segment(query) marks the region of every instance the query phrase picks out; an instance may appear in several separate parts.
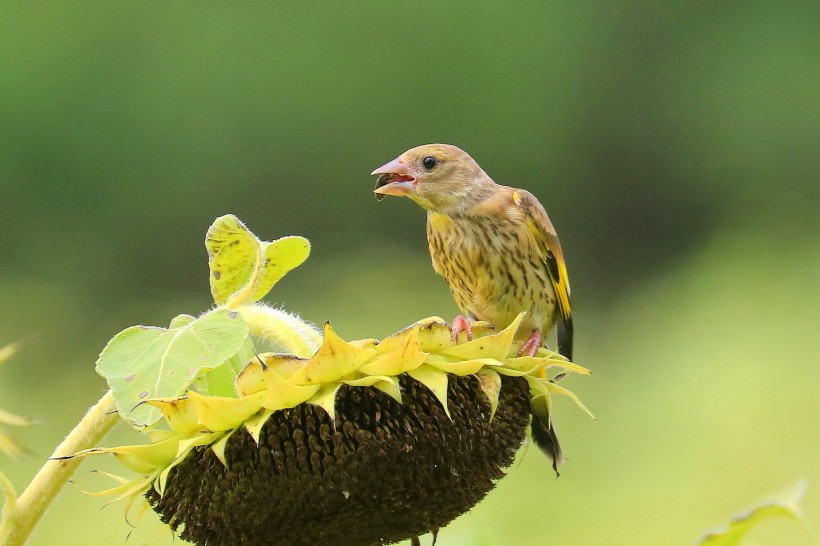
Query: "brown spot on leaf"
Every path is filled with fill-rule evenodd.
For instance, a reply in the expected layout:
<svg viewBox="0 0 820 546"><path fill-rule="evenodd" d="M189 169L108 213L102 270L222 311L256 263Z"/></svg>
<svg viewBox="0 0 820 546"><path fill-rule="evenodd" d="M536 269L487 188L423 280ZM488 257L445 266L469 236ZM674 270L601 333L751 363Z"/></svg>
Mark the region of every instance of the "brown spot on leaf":
<svg viewBox="0 0 820 546"><path fill-rule="evenodd" d="M136 374L133 374L133 373L124 377L124 379L126 382L130 382L134 380L136 378Z"/></svg>
<svg viewBox="0 0 820 546"><path fill-rule="evenodd" d="M212 273L213 277L217 280L219 280L221 276L221 271L217 270L214 270Z"/></svg>
<svg viewBox="0 0 820 546"><path fill-rule="evenodd" d="M140 398L138 399L144 399L149 393L150 392L146 390L139 393L138 397Z"/></svg>

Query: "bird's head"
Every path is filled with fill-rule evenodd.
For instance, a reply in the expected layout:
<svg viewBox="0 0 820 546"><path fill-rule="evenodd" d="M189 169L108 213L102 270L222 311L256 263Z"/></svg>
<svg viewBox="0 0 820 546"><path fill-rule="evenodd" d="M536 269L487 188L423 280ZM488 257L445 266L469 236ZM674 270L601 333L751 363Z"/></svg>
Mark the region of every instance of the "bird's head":
<svg viewBox="0 0 820 546"><path fill-rule="evenodd" d="M375 191L377 199L382 199L385 195L408 196L426 209L444 214L469 207L485 198L494 183L471 157L458 147L444 144L429 144L412 148L386 164L374 170L371 174L378 175Z"/></svg>

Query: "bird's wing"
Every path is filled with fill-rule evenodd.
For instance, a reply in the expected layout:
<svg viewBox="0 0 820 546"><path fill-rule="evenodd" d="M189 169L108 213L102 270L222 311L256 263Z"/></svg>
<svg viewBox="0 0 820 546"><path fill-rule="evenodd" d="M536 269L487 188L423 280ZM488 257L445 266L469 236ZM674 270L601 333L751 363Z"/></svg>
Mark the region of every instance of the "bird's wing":
<svg viewBox="0 0 820 546"><path fill-rule="evenodd" d="M542 260L546 263L550 282L556 296L560 313L557 331L558 351L570 360L572 356L572 347L573 329L570 302L570 289L567 270L563 254L556 232L543 207L535 197L526 190L514 189L512 193L513 202L519 209L523 215L527 225L537 244Z"/></svg>

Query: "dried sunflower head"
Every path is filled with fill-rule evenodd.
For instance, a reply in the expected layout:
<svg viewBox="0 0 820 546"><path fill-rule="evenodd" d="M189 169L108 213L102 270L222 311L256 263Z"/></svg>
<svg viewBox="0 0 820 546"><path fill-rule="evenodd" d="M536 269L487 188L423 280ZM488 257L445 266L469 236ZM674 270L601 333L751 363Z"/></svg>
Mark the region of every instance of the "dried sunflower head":
<svg viewBox="0 0 820 546"><path fill-rule="evenodd" d="M349 545L388 544L440 528L475 505L494 485L524 439L528 421L527 384L520 377L504 381L495 418L489 421L489 405L481 394L475 377L454 377L449 386L450 418L430 391L407 375L398 380L403 396L402 405L378 389L343 386L338 393L335 421L320 407L304 404L274 413L259 430L257 441L247 429L240 429L227 439L221 461L211 449L194 450L169 473L162 494L152 485L145 494L164 522L180 532L182 538L198 544Z"/></svg>
<svg viewBox="0 0 820 546"><path fill-rule="evenodd" d="M280 353L255 356L236 377L236 398L205 395L190 391L181 397L147 401L162 412L167 430L153 430L153 444L89 450L81 454L113 453L141 476L108 492L131 498L144 494L161 517L185 539L200 544L268 544L275 545L388 544L444 526L486 496L525 439L533 404L549 409L552 394L573 395L549 380L544 371L588 373L545 349L537 357L518 357L513 337L518 321L502 332L481 334L472 341L450 344L448 324L432 317L377 343L370 339L346 344L326 325L323 345L310 360Z"/></svg>
<svg viewBox="0 0 820 546"><path fill-rule="evenodd" d="M132 396L144 392L132 385L146 379L122 366L134 354L145 355L144 345L178 344L176 352L165 347L161 354L175 353L192 379L180 395L157 397L158 389L141 398L141 419L152 440L149 444L87 450L76 455L113 454L140 476L105 492L134 501L143 497L183 539L207 545L354 545L389 544L440 528L475 505L493 487L525 439L531 414L551 423L551 399L554 394L567 395L584 408L573 394L551 380L550 376L590 372L543 348L533 357L519 357L515 333L523 315L499 333L477 324L474 340L450 340L450 326L438 317L427 318L385 339L345 342L326 324L320 336L303 335L304 322L288 333L294 318L221 290L218 297L232 302L197 319L180 317L167 331L137 330L108 344L97 367L111 373L111 361L118 372L110 375ZM297 355L284 352L253 354L259 337L280 341L297 332L302 343L289 346ZM256 283L242 275L241 292L260 298ZM179 339L187 337L203 346L187 356ZM215 368L196 367L188 361L208 361L225 359L226 364ZM133 405L123 400L119 409L129 408L127 418L135 422ZM321 341L317 349L307 351L311 339ZM155 425L149 410L162 417ZM163 367L160 380L172 371Z"/></svg>

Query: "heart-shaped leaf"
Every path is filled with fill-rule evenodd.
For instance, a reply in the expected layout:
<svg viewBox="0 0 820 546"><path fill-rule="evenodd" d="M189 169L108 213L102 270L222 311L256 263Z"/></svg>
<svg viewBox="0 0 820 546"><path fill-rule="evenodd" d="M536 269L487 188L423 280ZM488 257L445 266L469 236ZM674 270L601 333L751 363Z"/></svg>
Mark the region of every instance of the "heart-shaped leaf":
<svg viewBox="0 0 820 546"><path fill-rule="evenodd" d="M161 414L158 408L139 403L147 399L176 397L181 395L202 370L215 368L230 359L242 349L248 334L248 327L238 314L225 309L219 309L210 312L192 321L174 321L175 327L169 328L134 326L120 332L108 343L97 361L97 372L106 378L121 416L138 426L151 425L159 419Z"/></svg>
<svg viewBox="0 0 820 546"><path fill-rule="evenodd" d="M209 257L210 279L211 292L216 303L233 309L239 306L254 303L266 295L270 290L285 274L305 261L310 251L310 245L307 239L296 236L284 237L272 242L263 242L252 233L239 219L232 215L226 215L216 219L207 232L205 244Z"/></svg>

